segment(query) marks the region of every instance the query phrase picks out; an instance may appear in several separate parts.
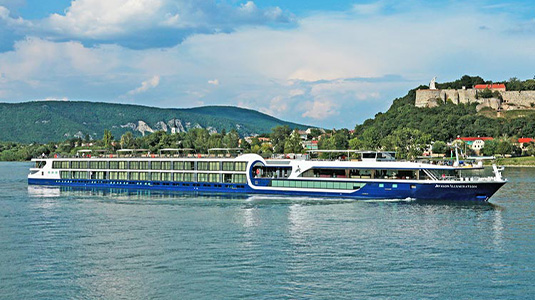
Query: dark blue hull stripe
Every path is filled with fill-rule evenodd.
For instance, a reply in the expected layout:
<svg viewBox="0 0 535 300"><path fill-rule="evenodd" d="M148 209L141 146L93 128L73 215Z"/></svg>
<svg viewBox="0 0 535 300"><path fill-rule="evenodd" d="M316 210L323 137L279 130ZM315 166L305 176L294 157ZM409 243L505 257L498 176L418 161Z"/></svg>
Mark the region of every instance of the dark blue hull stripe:
<svg viewBox="0 0 535 300"><path fill-rule="evenodd" d="M425 183L367 183L361 188L349 193L341 193L337 191L328 192L310 191L303 191L276 189L270 190L256 190L245 184L194 182L172 182L150 181L112 180L74 179L28 179L28 184L39 185L82 187L111 188L144 189L166 190L194 192L237 193L312 196L359 199L405 199L409 198L423 200L445 200L456 201L460 200L477 201L487 201L504 183L499 182L484 182L447 184Z"/></svg>

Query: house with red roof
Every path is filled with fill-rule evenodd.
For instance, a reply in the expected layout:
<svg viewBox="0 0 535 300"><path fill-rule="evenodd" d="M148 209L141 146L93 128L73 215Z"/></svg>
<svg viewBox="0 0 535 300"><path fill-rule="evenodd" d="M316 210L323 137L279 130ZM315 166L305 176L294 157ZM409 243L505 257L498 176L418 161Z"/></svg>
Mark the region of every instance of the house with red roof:
<svg viewBox="0 0 535 300"><path fill-rule="evenodd" d="M535 143L535 139L531 138L519 138L518 141L517 145L519 146L522 151L525 151L530 143Z"/></svg>
<svg viewBox="0 0 535 300"><path fill-rule="evenodd" d="M481 90L488 89L492 91L506 91L506 87L505 84L499 83L501 84L479 84L474 86L474 89L477 90Z"/></svg>

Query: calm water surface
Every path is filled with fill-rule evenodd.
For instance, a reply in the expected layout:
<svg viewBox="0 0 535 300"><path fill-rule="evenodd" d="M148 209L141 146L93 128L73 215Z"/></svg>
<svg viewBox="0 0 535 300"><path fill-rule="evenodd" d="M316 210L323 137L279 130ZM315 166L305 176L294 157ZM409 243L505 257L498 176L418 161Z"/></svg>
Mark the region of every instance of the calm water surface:
<svg viewBox="0 0 535 300"><path fill-rule="evenodd" d="M28 186L25 179L30 163L0 163L0 299L72 298L83 299L159 298L202 299L283 299L432 298L527 298L535 296L535 169L512 168L504 171L510 182L493 197L490 204L472 204L401 202L363 202L331 199L289 198L261 196L235 197L113 191L77 191Z"/></svg>

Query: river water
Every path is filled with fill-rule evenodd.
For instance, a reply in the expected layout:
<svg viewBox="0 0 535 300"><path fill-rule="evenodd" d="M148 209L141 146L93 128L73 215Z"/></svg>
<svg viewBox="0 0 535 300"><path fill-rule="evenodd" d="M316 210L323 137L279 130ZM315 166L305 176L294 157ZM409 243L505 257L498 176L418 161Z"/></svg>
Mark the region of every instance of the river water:
<svg viewBox="0 0 535 300"><path fill-rule="evenodd" d="M81 299L233 299L237 298L266 299L452 298L457 299L531 298L535 293L535 169L511 168L503 172L510 181L487 203L367 202L331 199L291 198L260 196L238 197L138 192L125 192L121 190L64 190L26 185L26 177L30 163L0 163L0 299L76 298Z"/></svg>

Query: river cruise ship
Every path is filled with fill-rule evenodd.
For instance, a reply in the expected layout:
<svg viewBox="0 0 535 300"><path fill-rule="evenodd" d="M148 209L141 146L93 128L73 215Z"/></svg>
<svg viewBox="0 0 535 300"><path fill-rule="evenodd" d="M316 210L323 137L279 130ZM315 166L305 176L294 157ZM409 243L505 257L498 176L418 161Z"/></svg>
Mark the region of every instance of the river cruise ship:
<svg viewBox="0 0 535 300"><path fill-rule="evenodd" d="M484 175L482 164L463 164L458 161L451 165L404 161L396 161L390 152L371 152L360 152L360 159L337 159L329 160L311 159L306 156L289 159L265 159L255 154L245 154L232 157L228 155L144 155L138 157L134 155L103 155L96 157L89 154L72 158L39 158L31 160L35 163L28 176L28 183L34 185L46 185L80 187L152 189L215 193L234 193L290 195L361 199L393 199L486 201L507 181L502 177L501 170L494 165L491 174Z"/></svg>

